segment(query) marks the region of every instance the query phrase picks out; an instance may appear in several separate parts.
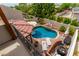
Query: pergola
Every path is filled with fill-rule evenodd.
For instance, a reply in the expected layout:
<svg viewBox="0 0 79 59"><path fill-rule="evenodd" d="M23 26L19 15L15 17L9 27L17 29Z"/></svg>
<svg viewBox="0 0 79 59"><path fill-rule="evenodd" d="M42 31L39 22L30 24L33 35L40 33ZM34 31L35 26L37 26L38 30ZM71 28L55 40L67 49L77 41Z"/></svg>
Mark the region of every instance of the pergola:
<svg viewBox="0 0 79 59"><path fill-rule="evenodd" d="M12 20L10 21L9 21L18 31L19 32L21 33L23 37L28 38L31 42L32 43L33 43L32 36L31 38L32 34L31 36L32 30L34 27L26 22L25 20Z"/></svg>
<svg viewBox="0 0 79 59"><path fill-rule="evenodd" d="M10 22L9 24L8 20L5 15L1 7L0 8L0 15L6 26L6 28L12 37L12 39L16 39L16 36L11 26L10 27Z"/></svg>
<svg viewBox="0 0 79 59"><path fill-rule="evenodd" d="M31 33L33 28L34 27L26 22L27 21L21 20L16 20L18 19L14 20L8 20L7 17L6 17L4 12L2 8L0 6L0 15L5 24L6 27L8 31L12 37L12 39L16 39L17 38L16 35L13 30L11 25L13 25L25 38L28 38L29 37L31 41L32 44L33 41L32 40Z"/></svg>

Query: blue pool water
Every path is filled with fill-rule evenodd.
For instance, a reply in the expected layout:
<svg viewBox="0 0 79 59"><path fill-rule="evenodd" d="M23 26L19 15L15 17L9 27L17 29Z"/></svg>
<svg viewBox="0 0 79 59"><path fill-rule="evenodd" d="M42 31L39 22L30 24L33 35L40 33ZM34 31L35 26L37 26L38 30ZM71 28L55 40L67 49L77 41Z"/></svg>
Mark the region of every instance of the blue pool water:
<svg viewBox="0 0 79 59"><path fill-rule="evenodd" d="M48 28L42 26L38 26L34 28L32 33L32 37L35 38L55 38L57 36L57 32Z"/></svg>

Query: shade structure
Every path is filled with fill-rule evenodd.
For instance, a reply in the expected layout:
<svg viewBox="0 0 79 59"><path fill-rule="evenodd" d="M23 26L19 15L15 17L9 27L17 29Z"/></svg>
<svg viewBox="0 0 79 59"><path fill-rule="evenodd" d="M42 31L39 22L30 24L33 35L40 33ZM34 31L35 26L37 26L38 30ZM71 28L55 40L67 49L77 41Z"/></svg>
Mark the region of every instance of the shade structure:
<svg viewBox="0 0 79 59"><path fill-rule="evenodd" d="M11 20L10 22L21 34L25 37L29 35L30 34L31 34L33 27L33 26L29 24L24 20Z"/></svg>

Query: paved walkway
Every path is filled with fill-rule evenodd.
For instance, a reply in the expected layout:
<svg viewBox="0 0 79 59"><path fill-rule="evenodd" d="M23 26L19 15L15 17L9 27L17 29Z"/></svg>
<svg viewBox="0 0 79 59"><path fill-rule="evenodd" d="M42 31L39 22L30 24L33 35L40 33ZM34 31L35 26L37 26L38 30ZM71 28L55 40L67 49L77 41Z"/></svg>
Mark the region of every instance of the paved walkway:
<svg viewBox="0 0 79 59"><path fill-rule="evenodd" d="M79 56L79 40L76 44L76 46L74 52L74 56Z"/></svg>

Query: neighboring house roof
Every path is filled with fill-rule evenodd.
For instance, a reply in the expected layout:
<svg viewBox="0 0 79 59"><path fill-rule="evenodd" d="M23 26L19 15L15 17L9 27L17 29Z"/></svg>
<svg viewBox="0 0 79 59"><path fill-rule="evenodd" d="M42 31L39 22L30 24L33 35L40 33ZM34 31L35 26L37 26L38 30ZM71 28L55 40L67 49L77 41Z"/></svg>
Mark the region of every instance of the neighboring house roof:
<svg viewBox="0 0 79 59"><path fill-rule="evenodd" d="M21 14L23 13L13 8L8 7L6 6L0 5L0 6L2 9L8 20L13 19L24 19L23 15Z"/></svg>
<svg viewBox="0 0 79 59"><path fill-rule="evenodd" d="M74 19L73 13L72 10L65 10L61 12L56 14L56 16L59 16L67 18Z"/></svg>
<svg viewBox="0 0 79 59"><path fill-rule="evenodd" d="M79 13L79 7L74 7L76 8L72 8L73 13Z"/></svg>
<svg viewBox="0 0 79 59"><path fill-rule="evenodd" d="M56 8L57 7L59 7L63 4L61 3L55 3Z"/></svg>

